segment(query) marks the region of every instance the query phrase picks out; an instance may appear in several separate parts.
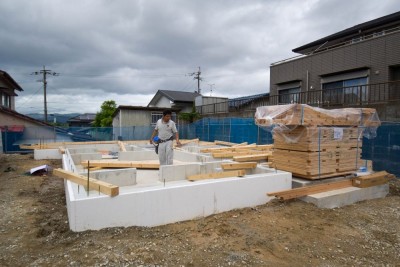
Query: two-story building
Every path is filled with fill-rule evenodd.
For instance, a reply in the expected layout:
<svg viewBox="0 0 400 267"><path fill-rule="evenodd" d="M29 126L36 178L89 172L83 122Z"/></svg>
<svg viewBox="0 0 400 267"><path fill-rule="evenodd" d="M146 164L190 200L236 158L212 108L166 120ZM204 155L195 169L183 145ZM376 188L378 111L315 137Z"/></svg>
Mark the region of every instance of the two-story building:
<svg viewBox="0 0 400 267"><path fill-rule="evenodd" d="M326 108L335 108L353 106L365 106L377 108L381 120L400 121L400 115L400 11L392 14L369 21L330 35L296 48L291 51L301 54L299 56L271 64L270 69L270 105L293 103L303 103Z"/></svg>

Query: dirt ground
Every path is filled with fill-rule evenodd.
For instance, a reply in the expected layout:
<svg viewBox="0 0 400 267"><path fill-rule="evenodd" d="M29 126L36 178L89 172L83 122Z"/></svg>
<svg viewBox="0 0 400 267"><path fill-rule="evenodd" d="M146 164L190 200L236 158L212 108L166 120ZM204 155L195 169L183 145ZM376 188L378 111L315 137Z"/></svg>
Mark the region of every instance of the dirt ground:
<svg viewBox="0 0 400 267"><path fill-rule="evenodd" d="M327 210L296 200L287 202L273 201L261 206L228 212L201 219L152 228L137 227L115 228L77 233L70 231L68 226L63 183L61 179L50 176L32 176L25 174L30 168L45 164L55 167L60 167L60 160L48 160L34 161L32 155L16 155L0 155L0 266L400 266L400 179L391 182L390 195L386 198L367 201L341 208Z"/></svg>

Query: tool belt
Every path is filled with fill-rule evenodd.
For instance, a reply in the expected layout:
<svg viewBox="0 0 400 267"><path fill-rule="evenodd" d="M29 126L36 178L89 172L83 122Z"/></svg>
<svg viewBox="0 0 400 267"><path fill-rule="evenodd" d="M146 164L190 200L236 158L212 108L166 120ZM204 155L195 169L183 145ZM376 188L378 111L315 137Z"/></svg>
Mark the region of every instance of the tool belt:
<svg viewBox="0 0 400 267"><path fill-rule="evenodd" d="M161 138L157 143L157 145L155 145L155 153L158 154L159 144L162 143L170 141L171 141L175 138L172 136L168 139L163 140Z"/></svg>

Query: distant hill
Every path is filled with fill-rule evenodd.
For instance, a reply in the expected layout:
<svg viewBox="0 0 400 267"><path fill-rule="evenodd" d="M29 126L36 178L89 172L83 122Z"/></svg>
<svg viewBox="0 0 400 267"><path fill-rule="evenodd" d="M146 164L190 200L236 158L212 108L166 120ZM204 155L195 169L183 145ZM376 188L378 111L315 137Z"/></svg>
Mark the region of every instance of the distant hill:
<svg viewBox="0 0 400 267"><path fill-rule="evenodd" d="M55 113L51 115L48 114L48 120L49 122L53 122L54 121L54 117L56 118L56 122L59 123L63 123L61 124L67 123L67 120L73 117L80 115L82 113L77 113L61 114ZM28 114L23 114L25 115L41 121L44 121L44 114L38 113L30 113Z"/></svg>

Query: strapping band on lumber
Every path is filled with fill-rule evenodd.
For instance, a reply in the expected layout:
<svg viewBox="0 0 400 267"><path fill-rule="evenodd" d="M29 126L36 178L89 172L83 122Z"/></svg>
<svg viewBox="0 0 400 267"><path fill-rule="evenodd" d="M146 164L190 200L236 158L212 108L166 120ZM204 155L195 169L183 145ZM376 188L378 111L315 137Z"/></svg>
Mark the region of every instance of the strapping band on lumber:
<svg viewBox="0 0 400 267"><path fill-rule="evenodd" d="M89 190L96 190L113 197L113 196L117 196L119 193L119 187L115 185L101 181L97 180L98 179L89 178ZM86 190L88 178L82 175L76 174L72 172L68 171L59 168L52 171L54 175L64 179L70 180L70 181L80 185L84 186Z"/></svg>
<svg viewBox="0 0 400 267"><path fill-rule="evenodd" d="M267 193L268 196L274 196L283 200L293 199L295 198L302 197L307 195L319 193L333 190L338 189L350 187L352 186L352 180L344 180L342 181L334 182L315 185L298 188L287 190L276 192Z"/></svg>
<svg viewBox="0 0 400 267"><path fill-rule="evenodd" d="M214 173L202 174L188 176L187 179L190 181L202 180L207 179L227 178L230 177L237 177L237 176L241 177L245 175L245 170L236 170L232 171L227 171Z"/></svg>
<svg viewBox="0 0 400 267"><path fill-rule="evenodd" d="M159 163L146 163L134 161L117 161L97 160L90 160L89 165L90 163L89 167L93 167L112 168L128 168L147 169L159 169L160 165ZM81 164L85 169L88 165L88 161L82 161Z"/></svg>
<svg viewBox="0 0 400 267"><path fill-rule="evenodd" d="M257 162L246 162L242 163L222 163L221 166L223 170L227 170L244 169L249 169L256 168L257 166Z"/></svg>

